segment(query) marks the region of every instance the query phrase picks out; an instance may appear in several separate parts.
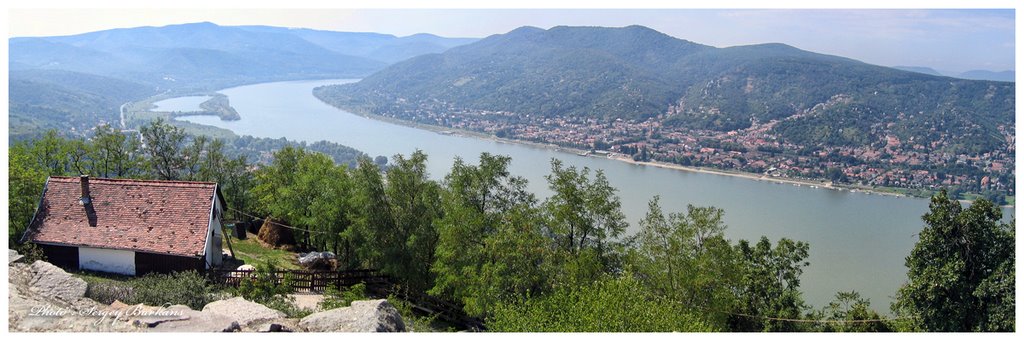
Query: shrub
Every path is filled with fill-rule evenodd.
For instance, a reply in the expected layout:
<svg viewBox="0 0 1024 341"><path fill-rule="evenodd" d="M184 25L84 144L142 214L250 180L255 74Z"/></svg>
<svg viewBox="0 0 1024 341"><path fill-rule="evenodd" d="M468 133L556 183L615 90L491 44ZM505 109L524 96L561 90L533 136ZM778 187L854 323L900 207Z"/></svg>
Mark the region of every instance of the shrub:
<svg viewBox="0 0 1024 341"><path fill-rule="evenodd" d="M714 330L707 323L677 303L653 295L628 273L618 278L601 279L591 284L561 287L546 295L522 300L500 304L487 321L488 330L502 332L666 332L670 331L687 332L705 332Z"/></svg>
<svg viewBox="0 0 1024 341"><path fill-rule="evenodd" d="M434 328L435 324L438 318L437 314L424 316L416 314L413 310L412 304L392 294L388 296L387 301L394 306L401 316L409 332L422 332L445 331L451 332L456 330L452 327L446 329Z"/></svg>
<svg viewBox="0 0 1024 341"><path fill-rule="evenodd" d="M366 287L364 283L360 283L350 287L343 291L334 286L329 287L324 293L324 299L319 304L320 309L327 310L350 306L353 301L369 299L366 293Z"/></svg>
<svg viewBox="0 0 1024 341"><path fill-rule="evenodd" d="M213 286L204 276L193 270L168 274L150 274L132 281L132 304L143 303L149 305L158 306L168 304L182 304L197 310L201 309L208 303L212 301Z"/></svg>
<svg viewBox="0 0 1024 341"><path fill-rule="evenodd" d="M17 244L16 251L24 257L19 261L22 262L31 264L37 260L41 260L46 261L46 258L41 248L33 243L26 243L22 244Z"/></svg>
<svg viewBox="0 0 1024 341"><path fill-rule="evenodd" d="M205 277L193 270L168 274L149 274L142 277L123 280L118 280L93 276L83 276L89 285L85 296L101 303L110 304L117 300L127 304L144 304L152 306L172 305L181 304L197 310L214 300L216 289Z"/></svg>
<svg viewBox="0 0 1024 341"><path fill-rule="evenodd" d="M132 296L132 288L130 284L125 282L112 281L108 280L98 280L94 278L84 277L88 285L85 296L98 302L105 304L112 304L114 301L129 302L133 301Z"/></svg>
<svg viewBox="0 0 1024 341"><path fill-rule="evenodd" d="M296 306L292 297L287 296L293 292L291 283L293 279L287 274L281 274L277 272L279 268L277 264L271 261L266 261L256 266L258 271L252 272L253 276L242 280L234 291L235 294L251 301L262 304L270 308L283 312L290 317L303 317L313 312L307 309L301 309Z"/></svg>

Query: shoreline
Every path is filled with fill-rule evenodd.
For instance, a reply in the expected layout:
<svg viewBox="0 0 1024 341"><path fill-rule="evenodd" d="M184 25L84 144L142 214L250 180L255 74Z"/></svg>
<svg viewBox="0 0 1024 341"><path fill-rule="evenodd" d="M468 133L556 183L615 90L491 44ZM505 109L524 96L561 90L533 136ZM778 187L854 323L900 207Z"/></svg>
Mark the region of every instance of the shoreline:
<svg viewBox="0 0 1024 341"><path fill-rule="evenodd" d="M763 181L780 184L794 185L799 187L806 186L816 189L843 191L901 198L914 198L929 199L926 197L921 197L887 191L875 188L852 185L837 185L825 180L817 180L774 177L756 173L722 170L709 168L686 166L657 161L636 161L616 153L610 153L606 156L599 156L578 148L559 146L554 144L503 138L484 133L456 128L439 126L409 121L368 113L364 110L337 106L327 102L314 95L318 100L330 106L349 113L369 119L420 129L442 134L473 138L485 139L501 143L515 144L549 150L574 153L580 156L603 158L641 166L656 167L673 170L733 177L757 181ZM1015 207L1011 205L1004 205L1000 207ZM962 199L961 202L971 202Z"/></svg>

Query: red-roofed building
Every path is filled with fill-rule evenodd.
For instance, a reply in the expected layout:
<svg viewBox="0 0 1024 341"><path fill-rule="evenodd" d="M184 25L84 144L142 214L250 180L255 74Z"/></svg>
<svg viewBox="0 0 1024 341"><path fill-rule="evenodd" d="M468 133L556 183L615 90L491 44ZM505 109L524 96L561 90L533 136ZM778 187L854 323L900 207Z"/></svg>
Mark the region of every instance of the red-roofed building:
<svg viewBox="0 0 1024 341"><path fill-rule="evenodd" d="M45 184L40 203L25 235L26 239L40 246L50 262L63 268L90 270L133 275L194 269L199 270L219 266L222 261L221 243L223 236L220 219L226 206L216 183L93 178L83 177L50 177Z"/></svg>

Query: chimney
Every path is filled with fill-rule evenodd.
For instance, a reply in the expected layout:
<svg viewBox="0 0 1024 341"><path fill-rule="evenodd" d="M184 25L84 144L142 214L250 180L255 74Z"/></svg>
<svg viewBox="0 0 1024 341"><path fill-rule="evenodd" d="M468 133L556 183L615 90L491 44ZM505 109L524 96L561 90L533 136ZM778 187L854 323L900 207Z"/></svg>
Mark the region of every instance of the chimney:
<svg viewBox="0 0 1024 341"><path fill-rule="evenodd" d="M79 203L83 205L88 205L91 201L89 186L89 175L80 175L81 191L81 197Z"/></svg>

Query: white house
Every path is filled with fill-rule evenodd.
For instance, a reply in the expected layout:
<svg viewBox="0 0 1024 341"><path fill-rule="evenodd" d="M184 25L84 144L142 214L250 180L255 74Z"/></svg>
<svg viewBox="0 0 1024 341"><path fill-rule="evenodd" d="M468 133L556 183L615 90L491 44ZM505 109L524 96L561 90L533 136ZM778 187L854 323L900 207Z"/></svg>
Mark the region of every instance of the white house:
<svg viewBox="0 0 1024 341"><path fill-rule="evenodd" d="M93 178L81 177L51 177L47 179L40 203L24 238L40 246L50 262L61 267L133 275L210 268L221 264L223 231L220 225L225 203L216 183L199 182Z"/></svg>

